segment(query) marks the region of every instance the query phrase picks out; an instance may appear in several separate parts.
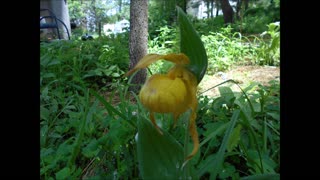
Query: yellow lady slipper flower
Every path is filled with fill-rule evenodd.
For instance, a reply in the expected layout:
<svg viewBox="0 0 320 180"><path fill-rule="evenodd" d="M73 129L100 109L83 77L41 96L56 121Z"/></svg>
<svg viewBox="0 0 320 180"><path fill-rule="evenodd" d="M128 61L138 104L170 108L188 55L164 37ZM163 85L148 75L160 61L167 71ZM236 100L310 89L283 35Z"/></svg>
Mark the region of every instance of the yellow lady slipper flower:
<svg viewBox="0 0 320 180"><path fill-rule="evenodd" d="M186 159L187 160L191 159L195 155L199 148L199 141L195 123L197 106L198 104L196 96L197 84L197 79L193 73L184 66L190 62L189 58L184 54L169 54L165 55L149 54L143 57L134 68L125 74L127 77L139 69L145 68L155 61L163 59L164 60L170 61L176 64L175 66L171 68L167 74L156 74L149 77L141 89L139 96L141 102L150 112L150 119L156 129L162 134L161 130L155 122L154 113L173 113L174 119L174 126L175 126L180 115L185 112L190 108L191 111L189 131L194 145L193 149Z"/></svg>

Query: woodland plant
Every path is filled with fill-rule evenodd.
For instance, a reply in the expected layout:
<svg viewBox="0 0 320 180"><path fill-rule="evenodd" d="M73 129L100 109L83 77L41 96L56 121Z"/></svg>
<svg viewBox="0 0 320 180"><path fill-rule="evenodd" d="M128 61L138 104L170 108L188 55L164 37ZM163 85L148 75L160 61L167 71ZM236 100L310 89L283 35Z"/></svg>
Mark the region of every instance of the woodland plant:
<svg viewBox="0 0 320 180"><path fill-rule="evenodd" d="M267 31L261 32L261 34L245 36L239 32L237 32L230 26L220 28L220 31L209 31L206 33L201 35L201 41L202 41L207 54L208 60L207 74L210 75L220 71L225 71L236 65L262 65L279 66L280 62L280 22L265 25L268 29ZM148 53L165 54L178 52L177 43L178 32L172 27L167 27L163 28L160 28L161 33L158 37L148 41L149 48ZM166 73L173 65L173 63L168 61L159 61L159 62L148 65L148 69L151 75L154 72ZM175 40L164 38L163 34L168 34L172 34L169 36Z"/></svg>
<svg viewBox="0 0 320 180"><path fill-rule="evenodd" d="M259 48L278 47L277 41L270 43L266 42L265 46L241 46L246 39L238 34L227 29L211 37L221 39L213 42L225 41L221 46L210 45L202 38L204 45L179 7L178 16L180 38L179 51L173 43L162 47L160 53L155 49L143 58L137 66L126 75L145 67L151 66L160 60L170 61L173 67L159 71L163 74L154 74L149 78L138 96L134 94L134 103L127 100L128 85L120 82L114 83L115 89L108 95L103 86L95 84L103 79L107 82L111 78L116 80L125 73L126 48L121 48L121 42L127 41L125 35L119 39L98 39L91 41L56 42L48 44L41 44L40 73L40 143L41 147L40 160L40 173L41 179L182 179L279 179L280 165L280 107L279 81L271 81L269 86L263 86L255 82L238 92L233 91L230 87L221 85L236 84L232 79L217 85L220 96L213 98L205 96L196 90L204 75L218 62L212 63L213 57L236 55L241 57L250 51L253 57L257 57ZM275 39L279 37L277 25L272 28L270 24L270 29L263 38ZM165 28L165 32L175 32ZM170 38L166 42L174 42ZM262 39L257 37L257 43Z"/></svg>
<svg viewBox="0 0 320 180"><path fill-rule="evenodd" d="M205 139L200 144L196 119L203 119L197 113L198 109L197 86L206 72L208 60L205 49L200 38L183 12L179 7L178 10L178 17L180 28L180 53L170 53L165 55L155 54L148 54L139 61L134 68L124 75L128 77L138 70L147 67L151 64L159 60L163 60L170 61L174 63L173 67L167 72L163 74L155 74L148 78L137 97L140 111L145 107L149 112L149 116L152 126L141 112L138 116L138 132L136 137L139 168L142 178L147 179L162 178L160 179L197 178L202 177L209 172L212 179L225 177L240 178L239 174L232 170L229 175L221 173L225 167L226 158L228 153L232 153L239 144L241 149L247 153L235 152L242 157L233 157L236 159L247 158L251 174L262 174L258 177L265 178L274 178L278 180L279 176L274 169L277 168L276 163L269 157L269 153L265 151L267 145L264 143L264 150L257 139L261 137L256 133L254 128L261 130L260 125L252 127L252 121L257 117L264 106L261 104L260 109L256 109L257 104L247 93L254 85L243 90L239 87L243 94L234 94L229 87L219 87L222 96L216 100L227 109L219 112L225 121L220 123L220 128L213 131L209 134L205 132L201 132L201 134L207 134ZM184 149L177 140L164 129L158 126L164 123L157 121L157 113L171 113L173 117L173 128L178 124L180 118L185 124L187 130L185 132ZM213 137L225 130L225 134L216 154L200 153L203 157L204 161L199 160L199 153L199 148L209 141L213 141ZM193 144L193 148L190 154L188 150L188 134L190 134ZM243 134L244 138L249 138L249 142L243 142L239 140L242 131L247 131L249 136ZM162 120L169 120L169 116L163 116ZM191 165L196 165L198 161L198 168L191 168ZM230 82L235 83L232 79L223 83ZM263 102L263 94L261 94L261 102ZM272 124L269 128L276 129ZM264 131L268 131L266 126ZM267 144L267 139L263 142ZM229 166L231 169L235 166ZM265 134L263 138L267 138Z"/></svg>
<svg viewBox="0 0 320 180"><path fill-rule="evenodd" d="M174 162L168 165L175 168L167 173L163 174L162 178L174 177L178 177L175 170L176 164L181 164L182 169L190 159L198 152L199 144L199 140L195 122L196 119L197 101L196 95L197 87L204 75L207 67L207 56L203 45L198 35L187 18L182 9L178 7L178 17L180 25L181 43L180 45L181 53L177 54L174 53L165 55L153 54L148 54L140 60L132 70L125 74L127 77L139 69L146 67L155 61L163 59L175 63L175 66L172 67L167 74L156 74L151 76L144 85L141 90L139 96L141 102L150 112L150 118L153 125L157 130L157 132L168 139L164 141L172 141L170 137L162 132L156 122L154 115L154 113L172 113L175 121L174 126L176 125L180 115L190 109L191 113L189 116L189 132L192 138L194 146L192 152L186 156L184 162ZM145 161L152 161L157 164L155 169L162 170L170 167L164 167L160 161L165 161L159 159L155 161L155 156L146 157L146 150L150 144L148 143L140 143L143 139L142 137L144 129L139 128L138 135L138 154L140 154L140 168L143 178L160 177L158 173L149 171ZM160 147L163 148L167 148L172 149L172 153L175 149L171 147ZM166 159L170 161L168 154L167 155ZM160 151L165 152L165 150Z"/></svg>
<svg viewBox="0 0 320 180"><path fill-rule="evenodd" d="M273 23L267 24L268 30L263 32L261 35L262 39L263 38L266 36L268 37L269 41L267 42L261 42L260 45L260 51L258 51L259 63L261 65L270 65L279 66L280 64L280 22L277 22Z"/></svg>

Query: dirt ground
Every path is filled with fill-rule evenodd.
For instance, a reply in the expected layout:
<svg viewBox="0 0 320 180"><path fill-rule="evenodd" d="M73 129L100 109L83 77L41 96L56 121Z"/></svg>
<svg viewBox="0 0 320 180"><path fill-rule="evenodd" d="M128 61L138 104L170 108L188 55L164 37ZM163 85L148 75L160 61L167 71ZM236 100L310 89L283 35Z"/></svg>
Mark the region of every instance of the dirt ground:
<svg viewBox="0 0 320 180"><path fill-rule="evenodd" d="M263 85L268 86L268 82L271 80L280 80L280 68L271 66L237 66L228 71L224 72L219 72L213 75L205 75L202 80L198 87L198 94L206 95L207 96L214 97L219 96L219 92L218 87L216 87L208 91L205 91L227 80L232 79L237 82L240 86L242 88L249 86L251 82L257 82ZM104 95L105 99L112 102L113 105L117 105L121 101L117 91L115 94L112 92L105 92ZM240 92L240 90L235 84L231 83L226 83L220 86L229 86L232 90L236 92ZM129 96L130 101L135 102L135 98L133 96Z"/></svg>
<svg viewBox="0 0 320 180"><path fill-rule="evenodd" d="M241 88L245 88L246 87L252 82L257 82L262 84L263 85L268 86L270 80L279 80L280 82L280 69L279 67L269 66L237 66L228 71L224 72L219 72L214 75L205 75L203 79L199 85L199 92L203 92L218 84L223 82L229 79L233 79L234 81L238 82ZM202 94L209 96L214 97L219 95L218 87L216 87L212 89ZM230 86L232 90L239 92L240 91L238 87L236 85L232 85L232 83L227 83L220 86Z"/></svg>

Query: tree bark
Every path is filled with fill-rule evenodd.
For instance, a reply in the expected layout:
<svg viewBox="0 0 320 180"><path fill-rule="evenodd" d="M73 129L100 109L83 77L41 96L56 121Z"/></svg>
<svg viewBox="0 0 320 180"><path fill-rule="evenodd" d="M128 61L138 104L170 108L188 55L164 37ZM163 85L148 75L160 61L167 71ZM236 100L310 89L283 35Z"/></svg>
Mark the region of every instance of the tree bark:
<svg viewBox="0 0 320 180"><path fill-rule="evenodd" d="M207 17L209 20L210 14L210 10L209 12L210 8L209 0L207 0L206 3L207 9L206 14L207 12Z"/></svg>
<svg viewBox="0 0 320 180"><path fill-rule="evenodd" d="M178 3L176 5L180 7L186 14L187 10L187 0L179 0L175 3Z"/></svg>
<svg viewBox="0 0 320 180"><path fill-rule="evenodd" d="M66 26L69 32L70 37L71 35L71 29L69 13L68 6L66 0L40 0L40 8L43 8L48 9L54 13L58 19L60 19ZM58 22L58 24L60 35L62 39L68 39L67 32L66 28L60 23L62 22ZM47 29L48 32L53 32L51 33L57 34L57 32L53 29ZM49 15L48 12L43 12L46 14L44 15ZM48 20L50 23L51 21L49 18L45 20Z"/></svg>
<svg viewBox="0 0 320 180"><path fill-rule="evenodd" d="M211 6L210 11L210 17L213 18L213 4L214 0L211 0L210 3Z"/></svg>
<svg viewBox="0 0 320 180"><path fill-rule="evenodd" d="M236 9L236 16L238 20L241 18L241 14L242 4L242 0L237 0Z"/></svg>
<svg viewBox="0 0 320 180"><path fill-rule="evenodd" d="M219 0L215 0L216 9L216 13L215 17L217 17L219 14L219 12L220 8L219 10L220 5L219 4Z"/></svg>
<svg viewBox="0 0 320 180"><path fill-rule="evenodd" d="M187 12L187 6L188 0L183 0L183 5L182 3L181 7L186 14Z"/></svg>
<svg viewBox="0 0 320 180"><path fill-rule="evenodd" d="M141 58L147 54L148 31L148 0L131 0L130 5L130 23L129 46L129 52L130 62L129 69L132 69L137 63ZM130 87L131 92L132 91L137 92L140 90L142 84L145 82L147 74L146 69L143 69L138 71L132 79L131 83L135 85Z"/></svg>
<svg viewBox="0 0 320 180"><path fill-rule="evenodd" d="M234 12L229 2L229 0L220 0L222 12L223 12L224 21L226 25L234 22Z"/></svg>
<svg viewBox="0 0 320 180"><path fill-rule="evenodd" d="M101 20L99 20L98 25L98 31L99 37L101 37L102 25Z"/></svg>
<svg viewBox="0 0 320 180"><path fill-rule="evenodd" d="M244 10L247 10L249 5L249 0L243 0L244 2L244 7L245 5Z"/></svg>
<svg viewBox="0 0 320 180"><path fill-rule="evenodd" d="M122 0L118 0L119 9L119 13L121 13L122 9Z"/></svg>
<svg viewBox="0 0 320 180"><path fill-rule="evenodd" d="M67 1L65 0L51 0L50 5L51 3L51 9L56 16L62 21L63 21L67 28L70 36L71 36L71 29L69 13ZM59 32L63 32L61 34L61 38L66 39L68 39L67 31L65 27L60 23L58 21L59 30L62 30Z"/></svg>

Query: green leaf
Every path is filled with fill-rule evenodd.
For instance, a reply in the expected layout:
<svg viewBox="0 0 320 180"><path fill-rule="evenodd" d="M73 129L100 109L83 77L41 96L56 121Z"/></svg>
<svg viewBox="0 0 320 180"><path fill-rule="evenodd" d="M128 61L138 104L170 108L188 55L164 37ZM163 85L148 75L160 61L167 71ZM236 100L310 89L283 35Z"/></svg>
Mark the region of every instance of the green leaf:
<svg viewBox="0 0 320 180"><path fill-rule="evenodd" d="M66 167L64 168L58 172L56 174L56 179L58 180L63 179L67 179L70 175L70 168L68 167Z"/></svg>
<svg viewBox="0 0 320 180"><path fill-rule="evenodd" d="M45 74L41 76L44 78L49 78L56 77L56 74L52 73L45 73Z"/></svg>
<svg viewBox="0 0 320 180"><path fill-rule="evenodd" d="M240 139L240 134L242 127L240 124L236 126L231 135L227 145L227 151L230 152L234 149L233 148L237 146Z"/></svg>
<svg viewBox="0 0 320 180"><path fill-rule="evenodd" d="M279 122L280 118L280 114L279 113L267 112L266 114L270 116L276 120L278 120Z"/></svg>
<svg viewBox="0 0 320 180"><path fill-rule="evenodd" d="M44 147L47 141L47 137L49 128L47 124L46 124L42 126L41 125L40 134L40 146L43 147Z"/></svg>
<svg viewBox="0 0 320 180"><path fill-rule="evenodd" d="M233 92L230 87L225 86L221 86L219 87L218 88L218 89L220 93L221 97L223 97L228 103L232 103L235 99L234 93Z"/></svg>
<svg viewBox="0 0 320 180"><path fill-rule="evenodd" d="M224 179L228 179L228 177L231 177L234 173L235 175L236 170L234 166L227 163L225 163L223 168L222 169L220 173L219 171L219 178Z"/></svg>
<svg viewBox="0 0 320 180"><path fill-rule="evenodd" d="M257 166L260 165L260 160L259 155L257 150L249 149L248 152L248 158L249 158L253 161L248 161L248 166L255 170L255 173L261 173L261 169ZM276 163L266 154L262 154L262 160L263 168L263 172L274 173L275 173L275 170L273 170L277 167L277 163Z"/></svg>
<svg viewBox="0 0 320 180"><path fill-rule="evenodd" d="M230 137L235 125L240 113L240 111L239 110L235 110L231 118L229 126L226 132L220 147L217 154L214 159L211 160L207 162L206 163L204 167L205 168L198 169L197 174L198 177L201 177L204 173L210 171L208 170L213 169L210 175L210 179L216 179L218 172L221 172L223 162L225 154L225 151L227 147L227 142L229 141Z"/></svg>
<svg viewBox="0 0 320 180"><path fill-rule="evenodd" d="M126 120L128 119L125 114L124 114L118 110L109 103L100 95L95 91L91 89L90 88L90 93L92 93L105 107L108 112L109 115L112 116L114 115L112 114L115 114L119 116L120 117L126 121L123 121L128 123L128 125L129 125L133 128L135 128L135 123L134 125L132 121Z"/></svg>
<svg viewBox="0 0 320 180"><path fill-rule="evenodd" d="M181 166L184 160L183 155L183 148L170 134L163 130L162 129L163 135L161 135L151 123L143 117L140 117L138 124L138 129L137 148L139 167L141 173L142 179L177 179L182 176Z"/></svg>
<svg viewBox="0 0 320 180"><path fill-rule="evenodd" d="M120 74L115 72L114 74L113 72L111 76L114 77L120 77Z"/></svg>
<svg viewBox="0 0 320 180"><path fill-rule="evenodd" d="M60 64L60 61L57 59L55 59L53 60L46 65L49 66Z"/></svg>
<svg viewBox="0 0 320 180"><path fill-rule="evenodd" d="M207 55L202 41L201 41L200 37L193 27L183 10L179 7L177 5L178 17L180 32L180 51L188 56L190 60L190 65L189 63L188 67L196 76L199 84L202 79L207 69L208 61Z"/></svg>
<svg viewBox="0 0 320 180"><path fill-rule="evenodd" d="M253 175L244 177L239 180L280 180L280 175L278 174L260 174L256 175Z"/></svg>
<svg viewBox="0 0 320 180"><path fill-rule="evenodd" d="M219 122L217 123L215 123L214 126L210 126L210 124L205 125L207 130L204 133L204 134L206 138L200 143L200 147L204 145L205 143L214 138L218 135L219 135L229 126L230 122L225 123Z"/></svg>
<svg viewBox="0 0 320 180"><path fill-rule="evenodd" d="M43 120L50 120L49 116L50 118L50 111L46 108L42 106L40 106L40 119Z"/></svg>
<svg viewBox="0 0 320 180"><path fill-rule="evenodd" d="M121 118L126 119L126 116L124 115L116 109L110 104L100 95L95 91L91 89L90 92L104 105L110 116L111 115L112 117L113 113L114 113L120 116Z"/></svg>
<svg viewBox="0 0 320 180"><path fill-rule="evenodd" d="M252 82L249 84L250 85L243 89L244 92L247 92L251 90L255 87L259 85L259 83L257 82Z"/></svg>
<svg viewBox="0 0 320 180"><path fill-rule="evenodd" d="M99 153L100 149L99 148L99 144L98 142L94 137L89 144L84 148L83 148L82 152L85 157L90 158L94 157L95 156Z"/></svg>

